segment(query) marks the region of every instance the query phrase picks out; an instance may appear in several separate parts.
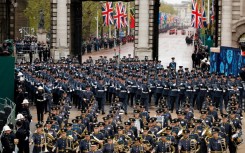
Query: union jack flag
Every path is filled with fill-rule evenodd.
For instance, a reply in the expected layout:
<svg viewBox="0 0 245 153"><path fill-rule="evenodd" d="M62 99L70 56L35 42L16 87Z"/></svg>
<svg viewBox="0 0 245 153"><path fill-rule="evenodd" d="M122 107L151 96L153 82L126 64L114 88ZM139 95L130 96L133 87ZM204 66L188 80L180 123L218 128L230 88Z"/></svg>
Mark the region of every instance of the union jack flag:
<svg viewBox="0 0 245 153"><path fill-rule="evenodd" d="M117 29L121 29L124 23L123 22L123 15L124 17L123 10L123 3L122 2L118 2L116 5L116 8L114 18L114 22Z"/></svg>
<svg viewBox="0 0 245 153"><path fill-rule="evenodd" d="M122 10L123 18L122 16L123 27L127 27L128 25L128 21L127 16L128 18L127 9L126 5L124 5L122 6Z"/></svg>
<svg viewBox="0 0 245 153"><path fill-rule="evenodd" d="M201 27L202 28L206 28L207 26L207 21L205 9L204 10L205 7L204 0L203 3L201 10L202 9L201 13L202 11L201 19L201 23L200 21Z"/></svg>
<svg viewBox="0 0 245 153"><path fill-rule="evenodd" d="M104 26L108 26L109 24L113 24L113 3L111 2L107 2L103 4L102 7L103 24Z"/></svg>
<svg viewBox="0 0 245 153"><path fill-rule="evenodd" d="M202 15L199 11L197 1L196 3L192 0L192 19L191 26L195 28L201 28L202 24L201 26L201 17Z"/></svg>

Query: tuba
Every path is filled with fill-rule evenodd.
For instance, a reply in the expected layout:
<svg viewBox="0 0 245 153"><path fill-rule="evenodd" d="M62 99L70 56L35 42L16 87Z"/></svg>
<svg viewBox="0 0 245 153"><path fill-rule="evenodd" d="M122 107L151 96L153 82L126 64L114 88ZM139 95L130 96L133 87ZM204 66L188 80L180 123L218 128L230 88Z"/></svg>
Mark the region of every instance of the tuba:
<svg viewBox="0 0 245 153"><path fill-rule="evenodd" d="M70 150L71 152L72 149L72 145L73 137L69 135L66 137L66 150Z"/></svg>
<svg viewBox="0 0 245 153"><path fill-rule="evenodd" d="M175 153L175 148L173 144L169 141L167 141L167 144L168 152L173 153Z"/></svg>
<svg viewBox="0 0 245 153"><path fill-rule="evenodd" d="M198 145L197 141L195 139L191 139L190 141L190 145L191 151L193 153L197 153L200 149L200 145Z"/></svg>

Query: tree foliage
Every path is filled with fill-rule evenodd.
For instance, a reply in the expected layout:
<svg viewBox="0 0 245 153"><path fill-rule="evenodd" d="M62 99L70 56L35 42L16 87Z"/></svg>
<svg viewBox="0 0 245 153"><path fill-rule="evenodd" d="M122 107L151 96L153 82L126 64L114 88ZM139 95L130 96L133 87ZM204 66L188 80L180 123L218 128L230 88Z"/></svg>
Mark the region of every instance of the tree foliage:
<svg viewBox="0 0 245 153"><path fill-rule="evenodd" d="M28 0L28 4L25 10L24 11L25 16L29 19L29 23L30 27L32 27L37 31L40 18L40 10L43 10L44 14L45 26L45 30L48 31L49 31L50 27L50 19L51 21L50 14L50 0Z"/></svg>
<svg viewBox="0 0 245 153"><path fill-rule="evenodd" d="M173 7L171 4L167 4L166 2L161 2L160 11L163 12L168 13L174 15L178 14L177 13L177 12Z"/></svg>
<svg viewBox="0 0 245 153"><path fill-rule="evenodd" d="M97 23L96 16L97 18L97 13L98 11L99 28L101 28L102 23L101 8L101 4L98 2L87 1L82 3L82 34L84 39L88 38L92 35L95 36L96 34Z"/></svg>

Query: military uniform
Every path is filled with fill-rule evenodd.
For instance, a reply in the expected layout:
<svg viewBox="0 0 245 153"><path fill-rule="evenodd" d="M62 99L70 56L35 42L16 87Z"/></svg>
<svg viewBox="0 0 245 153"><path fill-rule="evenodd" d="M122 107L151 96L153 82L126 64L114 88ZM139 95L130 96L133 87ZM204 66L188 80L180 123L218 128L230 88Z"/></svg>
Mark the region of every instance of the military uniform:
<svg viewBox="0 0 245 153"><path fill-rule="evenodd" d="M14 152L15 146L14 142L15 136L15 134L11 131L9 132L11 133L4 133L2 134L1 138L1 142L3 150L2 149L3 153L10 153ZM10 130L11 130L9 127L8 125L8 129L7 129L5 125L3 129L4 131L5 132L5 130Z"/></svg>

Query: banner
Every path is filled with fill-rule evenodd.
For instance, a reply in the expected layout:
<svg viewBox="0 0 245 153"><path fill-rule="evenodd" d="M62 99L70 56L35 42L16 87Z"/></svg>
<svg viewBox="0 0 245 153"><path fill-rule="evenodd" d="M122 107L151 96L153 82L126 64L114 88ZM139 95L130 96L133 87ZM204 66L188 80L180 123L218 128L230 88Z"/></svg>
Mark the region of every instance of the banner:
<svg viewBox="0 0 245 153"><path fill-rule="evenodd" d="M218 60L220 60L219 56L220 58L220 53L214 52L210 52L210 73L217 72L219 72L219 67L220 61Z"/></svg>
<svg viewBox="0 0 245 153"><path fill-rule="evenodd" d="M220 64L219 69L220 67L220 73L224 73L226 76L232 74L230 75L236 76L238 75L240 68L244 65L243 60L241 54L241 50L238 48L227 47L221 46L220 51L221 49L220 56Z"/></svg>

